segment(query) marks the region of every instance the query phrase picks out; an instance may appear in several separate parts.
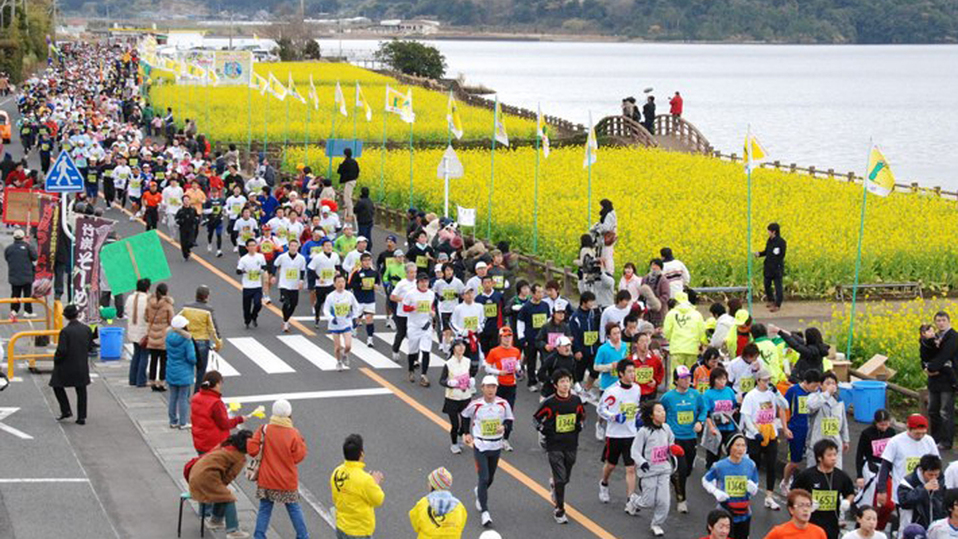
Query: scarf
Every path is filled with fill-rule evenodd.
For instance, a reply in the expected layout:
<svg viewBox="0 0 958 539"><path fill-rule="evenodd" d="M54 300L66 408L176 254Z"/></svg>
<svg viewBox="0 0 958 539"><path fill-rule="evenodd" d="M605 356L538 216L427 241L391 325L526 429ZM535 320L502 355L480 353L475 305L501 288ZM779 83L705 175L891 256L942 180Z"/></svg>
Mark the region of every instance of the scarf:
<svg viewBox="0 0 958 539"><path fill-rule="evenodd" d="M269 424L272 425L280 426L289 428L293 428L292 418L287 417L283 417L272 415L270 418Z"/></svg>

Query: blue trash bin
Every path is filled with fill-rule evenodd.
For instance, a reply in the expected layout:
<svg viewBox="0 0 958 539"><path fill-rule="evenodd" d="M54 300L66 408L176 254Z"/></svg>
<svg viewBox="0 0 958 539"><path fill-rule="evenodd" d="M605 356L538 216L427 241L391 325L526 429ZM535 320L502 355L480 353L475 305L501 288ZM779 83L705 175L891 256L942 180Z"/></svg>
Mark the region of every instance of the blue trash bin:
<svg viewBox="0 0 958 539"><path fill-rule="evenodd" d="M111 327L103 327L99 328L100 349L100 360L107 361L119 360L122 355L124 334L126 329L122 327Z"/></svg>
<svg viewBox="0 0 958 539"><path fill-rule="evenodd" d="M874 419L874 415L877 410L886 408L886 395L887 383L880 381L863 380L853 382L852 387L854 411L854 418L857 422L864 423L871 423Z"/></svg>

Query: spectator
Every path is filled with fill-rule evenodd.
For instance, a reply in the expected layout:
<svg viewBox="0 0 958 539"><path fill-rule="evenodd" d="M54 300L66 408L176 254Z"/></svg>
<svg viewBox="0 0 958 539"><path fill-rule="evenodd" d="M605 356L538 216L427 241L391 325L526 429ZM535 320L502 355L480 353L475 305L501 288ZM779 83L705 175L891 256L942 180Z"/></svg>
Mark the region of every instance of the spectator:
<svg viewBox="0 0 958 539"><path fill-rule="evenodd" d="M354 208L353 205L353 190L360 171L359 165L352 157L352 150L346 147L343 151L344 159L340 164L337 171L340 177L340 182L343 192L344 219L348 222L352 220Z"/></svg>
<svg viewBox="0 0 958 539"><path fill-rule="evenodd" d="M89 365L88 354L92 350L93 336L90 328L78 320L79 311L75 304L65 306L63 313L68 323L60 332L54 358L54 367L49 384L52 388L60 407L60 415L56 420L61 421L73 416L68 398L65 391L65 387L74 387L77 395L77 424L84 425L87 415L87 395L86 386L90 384Z"/></svg>
<svg viewBox="0 0 958 539"><path fill-rule="evenodd" d="M375 215L375 206L369 196L370 192L368 187L362 187L360 197L356 204L354 209L358 228L358 232L360 236L366 237L369 241L367 248L371 253L372 249L372 233Z"/></svg>
<svg viewBox="0 0 958 539"><path fill-rule="evenodd" d="M196 385L193 393L200 392L200 385L207 368L211 347L215 350L220 350L222 346L213 308L208 305L210 290L208 286L202 285L197 288L195 296L196 302L186 305L179 313L189 321L190 332L192 336L197 358L196 367Z"/></svg>
<svg viewBox="0 0 958 539"><path fill-rule="evenodd" d="M928 375L928 387L929 391L928 414L931 424L931 433L941 450L951 450L954 436L954 426L955 388L957 384L954 363L958 354L958 333L951 327L950 316L944 310L935 314L934 322L938 331L934 339L933 354L928 361L922 361L924 369Z"/></svg>
<svg viewBox="0 0 958 539"><path fill-rule="evenodd" d="M678 91L676 91L673 97L669 99L670 107L670 114L676 119L682 117L683 107L683 99Z"/></svg>
<svg viewBox="0 0 958 539"><path fill-rule="evenodd" d="M146 375L149 353L145 346L145 341L148 331L148 325L146 317L146 312L149 299L149 289L151 285L150 279L142 278L137 281L135 292L126 299L124 311L131 315L126 330L126 338L133 346L129 375L129 385L139 387L146 387Z"/></svg>
<svg viewBox="0 0 958 539"><path fill-rule="evenodd" d="M188 320L180 315L173 317L165 339L167 358L167 379L170 389L168 404L170 424L170 428L186 429L190 428L189 416L190 412L190 389L194 382L194 370L196 362L196 354L191 335L188 331Z"/></svg>
<svg viewBox="0 0 958 539"><path fill-rule="evenodd" d="M764 283L766 298L766 306L771 313L779 310L783 301L783 287L784 261L786 253L786 241L781 237L779 224L774 222L767 225L768 237L765 249L756 253L756 257L765 257L763 269L764 273Z"/></svg>
<svg viewBox="0 0 958 539"><path fill-rule="evenodd" d="M167 356L165 336L174 314L172 298L167 295L168 288L166 283L160 283L156 286L154 295L149 299L145 315L147 322L147 340L146 344L150 354L150 362L148 378L153 391L166 391L165 385Z"/></svg>
<svg viewBox="0 0 958 539"><path fill-rule="evenodd" d="M417 503L409 513L410 522L413 529L419 539L440 538L460 538L465 527L467 518L467 512L463 504L449 492L452 485L452 475L445 467L440 467L429 474L427 478L430 492Z"/></svg>
<svg viewBox="0 0 958 539"><path fill-rule="evenodd" d="M34 265L38 258L37 250L25 239L25 232L18 228L13 233L14 242L5 248L4 254L8 269L8 280L12 288L11 298L31 298L35 272ZM24 305L24 318L33 318L37 315L33 311L31 302ZM14 303L11 307L12 314L19 313L20 303Z"/></svg>
<svg viewBox="0 0 958 539"><path fill-rule="evenodd" d="M662 271L669 284L670 290L670 298L676 298L678 293L682 292L690 285L690 272L682 261L675 259L672 251L669 247L665 247L660 250L660 255L664 263L662 267Z"/></svg>
<svg viewBox="0 0 958 539"><path fill-rule="evenodd" d="M191 398L191 408L192 434L194 446L198 454L202 455L212 450L229 437L230 431L238 425L244 423L246 418L242 416L230 417L226 407L222 400L223 376L217 370L206 372L200 385L200 391ZM245 452L245 443L242 450Z"/></svg>
<svg viewBox="0 0 958 539"><path fill-rule="evenodd" d="M643 125L650 134L655 135L655 128L656 106L654 100L654 96L650 95L647 98L647 102L644 104L642 113L644 117Z"/></svg>
<svg viewBox="0 0 958 539"><path fill-rule="evenodd" d="M206 522L206 528L212 530L225 529L227 539L241 539L248 538L249 534L239 528L236 510L236 495L228 486L241 473L246 464L246 453L248 440L251 435L250 431L240 431L224 440L218 446L195 462L189 471L188 478L190 497L195 501L202 504L212 504L211 515Z"/></svg>
<svg viewBox="0 0 958 539"><path fill-rule="evenodd" d="M330 484L333 502L336 508L336 531L338 539L358 539L372 536L375 531L375 508L381 506L385 498L381 485L383 474L377 471L365 472L365 455L362 436L352 433L345 440L343 446L344 462L334 470L330 478Z"/></svg>

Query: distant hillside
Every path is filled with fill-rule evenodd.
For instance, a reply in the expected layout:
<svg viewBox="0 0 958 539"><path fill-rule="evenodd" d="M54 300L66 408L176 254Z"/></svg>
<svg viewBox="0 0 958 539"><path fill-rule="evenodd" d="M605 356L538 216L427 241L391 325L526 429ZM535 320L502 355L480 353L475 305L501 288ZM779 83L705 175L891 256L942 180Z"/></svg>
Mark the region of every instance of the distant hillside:
<svg viewBox="0 0 958 539"><path fill-rule="evenodd" d="M543 32L577 34L601 34L657 40L748 41L815 43L958 43L958 0L306 0L307 17L363 15L375 20L385 18L434 18L449 26L478 31ZM227 9L249 14L264 10L275 13L298 11L299 1L279 0L210 0L196 3L205 12L215 13ZM114 17L132 9L164 9L168 4L162 0L137 0L133 2L65 0L60 4L64 10L102 14L108 5Z"/></svg>

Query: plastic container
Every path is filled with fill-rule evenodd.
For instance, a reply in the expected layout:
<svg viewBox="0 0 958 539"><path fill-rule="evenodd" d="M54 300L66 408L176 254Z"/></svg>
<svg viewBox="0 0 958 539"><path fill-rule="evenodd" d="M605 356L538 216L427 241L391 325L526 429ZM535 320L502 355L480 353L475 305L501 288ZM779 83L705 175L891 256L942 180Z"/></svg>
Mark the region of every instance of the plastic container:
<svg viewBox="0 0 958 539"><path fill-rule="evenodd" d="M840 400L846 404L846 408L850 406L853 402L853 387L851 383L846 382L842 382L838 384L839 388L839 394Z"/></svg>
<svg viewBox="0 0 958 539"><path fill-rule="evenodd" d="M103 361L110 361L119 360L122 356L125 328L121 327L102 327L98 329L100 344L100 359Z"/></svg>
<svg viewBox="0 0 958 539"><path fill-rule="evenodd" d="M887 383L880 381L861 380L853 382L852 400L854 407L854 418L857 422L864 423L869 423L873 421L875 412L886 407L886 397Z"/></svg>

